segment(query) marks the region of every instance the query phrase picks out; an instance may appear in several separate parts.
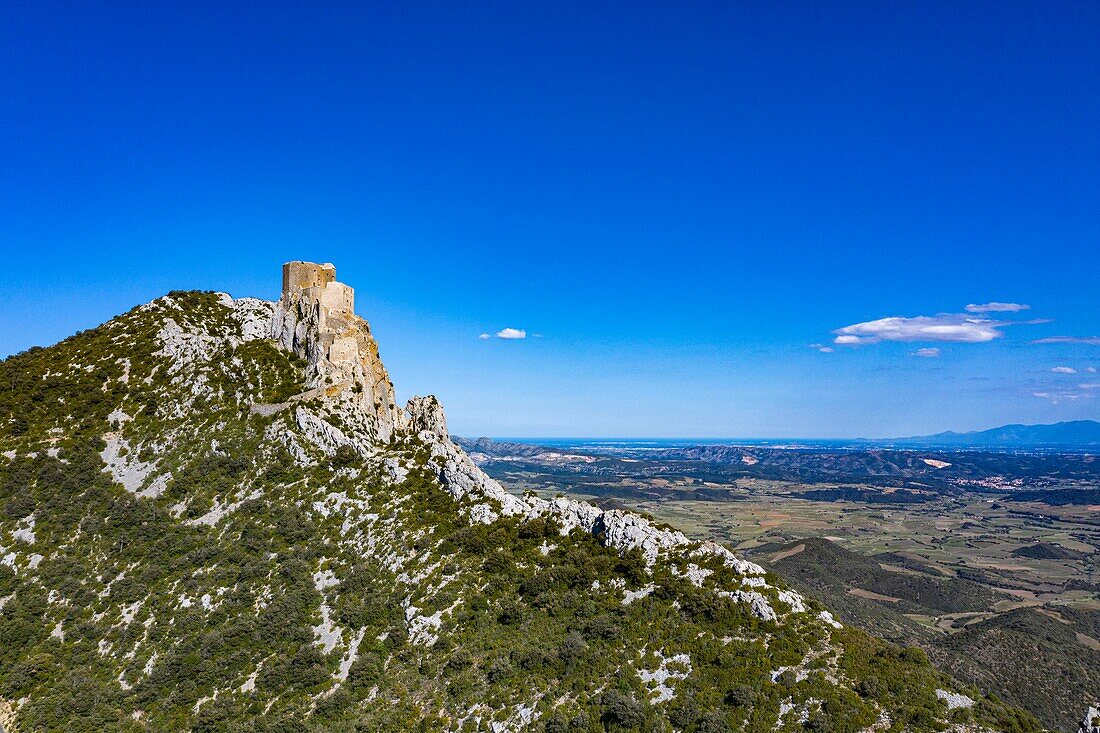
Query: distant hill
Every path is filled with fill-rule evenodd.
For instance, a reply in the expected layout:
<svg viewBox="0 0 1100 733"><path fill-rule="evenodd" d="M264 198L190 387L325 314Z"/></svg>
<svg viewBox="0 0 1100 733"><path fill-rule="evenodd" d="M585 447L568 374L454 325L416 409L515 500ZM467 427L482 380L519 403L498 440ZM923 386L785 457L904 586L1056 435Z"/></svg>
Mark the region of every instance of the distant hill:
<svg viewBox="0 0 1100 733"><path fill-rule="evenodd" d="M1037 559L1078 560L1085 557L1084 553L1071 550L1054 543L1041 541L1034 544L1021 547L1011 553L1016 556Z"/></svg>
<svg viewBox="0 0 1100 733"><path fill-rule="evenodd" d="M1071 492L1057 495L1060 503L1097 503L1090 495L1100 489L1049 489L1051 479L1069 485L1100 485L1100 465L1086 448L1056 449L1026 453L998 447L971 447L966 449L920 445L885 446L880 442L829 448L786 447L698 444L636 450L626 447L596 450L580 445L559 444L551 447L522 443L457 438L457 442L488 475L506 483L522 482L535 473L562 489L574 489L591 496L614 496L622 499L659 498L729 500L729 490L704 484L729 484L742 477L807 484L826 484L819 492L793 494L795 498L822 501L839 500L884 503L916 503L932 495L881 491L886 488L949 492L974 482L1008 476L1020 480L1020 489L1040 489L1046 492ZM696 485L654 484L647 479L658 477L696 478ZM1019 501L1053 500L1052 494ZM625 475L641 479L623 482ZM873 489L858 484L873 484Z"/></svg>
<svg viewBox="0 0 1100 733"><path fill-rule="evenodd" d="M993 448L1000 447L1081 447L1100 446L1100 422L1089 420L1078 420L1058 423L1034 425L1012 424L986 430L961 433L950 431L930 435L896 438L885 441L866 441L871 442L886 442L896 445Z"/></svg>

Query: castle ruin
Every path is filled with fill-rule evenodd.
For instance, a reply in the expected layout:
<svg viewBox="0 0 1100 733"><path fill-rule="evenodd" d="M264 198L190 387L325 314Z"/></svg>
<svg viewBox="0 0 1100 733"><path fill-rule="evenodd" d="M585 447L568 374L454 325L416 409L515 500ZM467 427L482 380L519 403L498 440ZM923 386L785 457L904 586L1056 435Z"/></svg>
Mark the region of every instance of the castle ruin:
<svg viewBox="0 0 1100 733"><path fill-rule="evenodd" d="M309 364L308 380L312 388L327 388L334 393L344 393L374 415L376 438L389 440L399 419L393 387L379 357L378 348L366 321L354 313L354 289L336 280L335 266L330 263L320 264L293 260L283 265L282 292L275 321L273 336L286 348L304 358Z"/></svg>
<svg viewBox="0 0 1100 733"><path fill-rule="evenodd" d="M321 264L299 261L293 261L283 264L282 303L289 306L303 299L311 303L317 303L331 312L354 313L354 289L335 280L335 266L330 263Z"/></svg>

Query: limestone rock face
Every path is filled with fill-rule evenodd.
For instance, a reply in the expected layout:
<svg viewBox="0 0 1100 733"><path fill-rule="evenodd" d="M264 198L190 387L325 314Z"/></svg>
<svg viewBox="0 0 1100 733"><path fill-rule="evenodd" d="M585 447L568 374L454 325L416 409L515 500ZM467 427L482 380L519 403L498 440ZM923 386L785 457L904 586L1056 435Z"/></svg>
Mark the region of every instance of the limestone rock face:
<svg viewBox="0 0 1100 733"><path fill-rule="evenodd" d="M406 407L407 427L413 432L418 434L427 433L439 440L449 440L449 435L442 406L434 395L424 397L414 396L408 402Z"/></svg>
<svg viewBox="0 0 1100 733"><path fill-rule="evenodd" d="M606 536L605 543L621 550L640 549L649 562L653 562L661 552L688 543L686 536L679 532L654 527L651 522L635 514L618 510L606 510L599 516L598 527Z"/></svg>
<svg viewBox="0 0 1100 733"><path fill-rule="evenodd" d="M937 688L936 693L938 699L943 700L946 705L948 710L963 709L973 707L975 701L969 697L963 694Z"/></svg>
<svg viewBox="0 0 1100 733"><path fill-rule="evenodd" d="M282 347L306 360L308 365L307 382L311 388L335 387L333 398L352 402L368 419L372 439L385 443L391 440L402 421L402 415L397 406L392 383L381 361L378 348L367 321L354 313L354 290L335 280L334 265L295 261L284 264L282 297L275 308L270 334Z"/></svg>
<svg viewBox="0 0 1100 733"><path fill-rule="evenodd" d="M446 420L442 406L436 397L430 395L426 397L412 397L407 404L403 427L418 436L431 450L430 462L443 484L457 500L472 499L484 502L474 506L470 513L476 521L491 522L501 514L508 516L520 514L530 514L532 510L523 500L509 493L477 467L464 451L452 441L447 431Z"/></svg>

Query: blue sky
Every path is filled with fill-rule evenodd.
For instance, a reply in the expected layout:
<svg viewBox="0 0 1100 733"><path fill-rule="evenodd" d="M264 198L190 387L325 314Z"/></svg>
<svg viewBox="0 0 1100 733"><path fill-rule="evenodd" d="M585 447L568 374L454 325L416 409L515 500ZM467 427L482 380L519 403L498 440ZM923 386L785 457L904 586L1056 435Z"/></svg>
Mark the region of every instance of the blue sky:
<svg viewBox="0 0 1100 733"><path fill-rule="evenodd" d="M177 287L276 297L284 259L333 261L373 327L400 394L438 393L456 434L625 436L806 437L884 436L1100 416L1100 300L1096 293L1100 263L1100 3L597 3L275 3L9 3L0 5L0 284L0 355L51 342ZM990 303L1029 305L1027 310L965 310ZM526 331L524 339L497 338L505 327Z"/></svg>

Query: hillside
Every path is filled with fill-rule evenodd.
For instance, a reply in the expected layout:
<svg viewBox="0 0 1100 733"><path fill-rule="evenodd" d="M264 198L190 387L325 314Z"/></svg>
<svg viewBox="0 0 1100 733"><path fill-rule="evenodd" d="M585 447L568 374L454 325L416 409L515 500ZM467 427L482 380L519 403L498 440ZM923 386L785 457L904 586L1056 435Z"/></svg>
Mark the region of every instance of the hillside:
<svg viewBox="0 0 1100 733"><path fill-rule="evenodd" d="M288 263L279 303L200 292L175 292L49 348L36 348L0 362L0 694L0 723L10 731L602 731L939 730L1036 730L1035 720L939 673L918 649L895 647L835 622L829 612L719 544L695 541L633 513L571 500L513 496L479 470L450 439L441 407L434 397L414 398L400 408L366 321L354 314L354 295L329 266Z"/></svg>
<svg viewBox="0 0 1100 733"><path fill-rule="evenodd" d="M964 579L938 577L914 571L900 572L883 569L880 559L852 552L822 538L810 538L791 546L763 546L754 550L754 555L771 553L769 563L793 581L796 577L800 584L852 594L852 590L867 590L873 588L878 594L891 597L891 606L903 613L930 611L941 613L960 613L982 611L1003 597L984 586Z"/></svg>
<svg viewBox="0 0 1100 733"><path fill-rule="evenodd" d="M1064 730L1068 722L1080 719L1080 705L1070 702L1096 695L1100 684L1100 612L1065 607L1057 610L1021 608L969 625L957 634L943 638L930 655L940 660L943 667L987 689L998 689L1003 699L1014 701L1028 700L1030 708L1043 718L1060 721ZM1020 675L1022 669L1032 670L1032 675Z"/></svg>
<svg viewBox="0 0 1100 733"><path fill-rule="evenodd" d="M879 559L852 552L822 538L808 538L783 545L769 544L753 549L753 558L778 573L805 593L826 602L837 614L838 619L871 631L878 636L899 643L926 645L936 636L928 628L908 618L906 614L966 613L984 610L1001 597L984 586L962 579L938 577L916 572L896 572L883 569Z"/></svg>
<svg viewBox="0 0 1100 733"><path fill-rule="evenodd" d="M1083 702L1092 699L1100 683L1100 612L1065 606L1057 608L1020 608L1000 614L981 614L1006 597L968 580L947 577L900 556L864 556L817 537L781 545L766 545L756 549L752 557L792 582L799 590L828 604L843 622L859 626L889 640L921 646L943 669L1014 704L1025 705L1055 730L1067 730L1079 720ZM974 614L975 618L955 633L940 633L909 618L906 614L935 617L945 613Z"/></svg>

